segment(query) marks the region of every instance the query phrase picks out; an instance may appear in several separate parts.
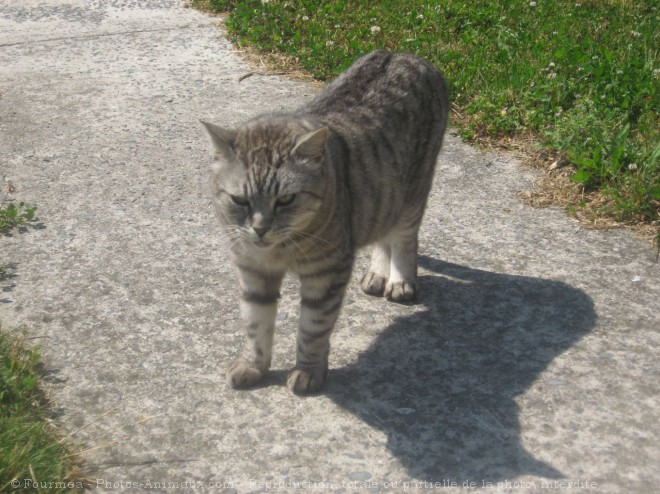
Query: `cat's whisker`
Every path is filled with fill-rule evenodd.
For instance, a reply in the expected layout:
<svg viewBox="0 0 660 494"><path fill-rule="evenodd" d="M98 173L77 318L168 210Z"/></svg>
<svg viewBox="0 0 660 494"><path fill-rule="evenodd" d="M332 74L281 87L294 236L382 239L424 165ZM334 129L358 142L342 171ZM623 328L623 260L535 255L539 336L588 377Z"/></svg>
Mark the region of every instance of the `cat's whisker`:
<svg viewBox="0 0 660 494"><path fill-rule="evenodd" d="M282 243L287 246L293 246L300 252L304 255L304 260L309 263L309 257L307 253L303 247L296 240L297 231L290 228L286 228L277 232L285 236L285 240Z"/></svg>
<svg viewBox="0 0 660 494"><path fill-rule="evenodd" d="M233 248L237 243L241 241L243 237L241 230L235 227L231 226L225 229L220 236L221 240L226 241L229 247L229 248Z"/></svg>
<svg viewBox="0 0 660 494"><path fill-rule="evenodd" d="M293 237L287 237L286 241L288 245L293 245L302 255L305 261L305 262L309 263L310 260L307 254L303 248L297 243Z"/></svg>
<svg viewBox="0 0 660 494"><path fill-rule="evenodd" d="M308 251L313 254L318 255L316 256L321 255L325 253L318 244L315 243L310 246L311 245L307 245L305 250ZM295 240L295 231L291 238ZM306 239L302 237L300 237L304 240ZM295 243L299 245L298 241ZM309 260L308 256L306 259Z"/></svg>
<svg viewBox="0 0 660 494"><path fill-rule="evenodd" d="M324 243L333 248L333 250L338 251L339 247L335 244L317 235L312 234L308 232L302 231L293 231L294 234L302 236L306 238L310 238Z"/></svg>

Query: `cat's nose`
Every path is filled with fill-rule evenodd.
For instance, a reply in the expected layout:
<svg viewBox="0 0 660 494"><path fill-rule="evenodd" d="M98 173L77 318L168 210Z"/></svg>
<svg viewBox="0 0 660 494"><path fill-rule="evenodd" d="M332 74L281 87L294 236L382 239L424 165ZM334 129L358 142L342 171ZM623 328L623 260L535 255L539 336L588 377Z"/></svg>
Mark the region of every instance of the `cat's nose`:
<svg viewBox="0 0 660 494"><path fill-rule="evenodd" d="M253 227L253 229L257 235L261 238L270 230L270 227Z"/></svg>

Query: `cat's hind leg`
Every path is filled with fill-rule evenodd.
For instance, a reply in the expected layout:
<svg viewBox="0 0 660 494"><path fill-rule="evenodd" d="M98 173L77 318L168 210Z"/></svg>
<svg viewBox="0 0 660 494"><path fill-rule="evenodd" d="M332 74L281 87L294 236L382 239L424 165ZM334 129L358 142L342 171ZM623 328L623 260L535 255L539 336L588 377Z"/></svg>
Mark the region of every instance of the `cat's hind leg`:
<svg viewBox="0 0 660 494"><path fill-rule="evenodd" d="M391 253L390 243L388 239L384 239L374 245L371 256L370 266L368 271L362 278L360 285L364 293L375 296L383 296L388 279L390 275Z"/></svg>
<svg viewBox="0 0 660 494"><path fill-rule="evenodd" d="M406 303L414 301L418 295L417 280L417 260L419 223L415 222L413 225L401 227L392 232L389 237L390 247L390 263L388 280L384 290L384 295L388 300L401 303Z"/></svg>
<svg viewBox="0 0 660 494"><path fill-rule="evenodd" d="M231 363L227 371L227 378L230 385L235 388L241 388L255 385L265 377L269 369L271 361L273 337L280 285L283 277L283 273L267 273L254 268L237 266L241 288L241 296L240 303L241 315L246 331L246 338L243 350L239 357Z"/></svg>

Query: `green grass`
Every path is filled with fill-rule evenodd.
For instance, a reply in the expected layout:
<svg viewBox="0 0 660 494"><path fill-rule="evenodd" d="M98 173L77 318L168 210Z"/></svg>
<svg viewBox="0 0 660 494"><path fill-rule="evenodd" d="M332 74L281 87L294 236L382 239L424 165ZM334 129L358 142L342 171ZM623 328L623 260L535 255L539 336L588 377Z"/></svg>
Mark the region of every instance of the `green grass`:
<svg viewBox="0 0 660 494"><path fill-rule="evenodd" d="M545 145L559 151L577 167L573 179L589 190L599 189L611 198L609 214L624 222L658 222L660 199L660 11L653 0L576 0L536 1L450 0L421 2L409 0L372 1L364 0L331 1L303 0L194 0L192 6L230 12L226 24L234 41L263 51L280 53L291 57L316 78L327 81L348 67L358 56L377 48L416 53L438 65L450 81L453 102L464 117L458 123L461 135L466 139L513 137L531 133Z"/></svg>
<svg viewBox="0 0 660 494"><path fill-rule="evenodd" d="M59 439L54 429L48 422L49 414L47 402L39 384L39 348L25 348L22 334L18 332L7 332L0 329L0 492L38 492L33 483L37 482L41 492L82 492L83 484L77 476L77 465L65 442Z"/></svg>

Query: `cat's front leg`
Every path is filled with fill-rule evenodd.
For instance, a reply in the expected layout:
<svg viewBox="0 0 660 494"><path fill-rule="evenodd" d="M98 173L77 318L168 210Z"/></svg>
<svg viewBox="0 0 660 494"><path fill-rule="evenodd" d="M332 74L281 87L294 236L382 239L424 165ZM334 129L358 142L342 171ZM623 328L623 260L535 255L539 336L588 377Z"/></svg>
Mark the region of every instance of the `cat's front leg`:
<svg viewBox="0 0 660 494"><path fill-rule="evenodd" d="M351 266L333 274L320 277L311 276L301 277L301 311L300 324L297 338L296 361L296 367L289 373L287 384L290 390L297 394L305 394L317 391L324 385L328 368L329 340L340 311L345 289L350 277Z"/></svg>
<svg viewBox="0 0 660 494"><path fill-rule="evenodd" d="M271 361L273 337L279 292L284 273L273 273L255 268L239 265L237 268L240 285L240 303L241 317L246 330L246 339L241 355L228 367L227 376L230 385L235 388L249 387L256 384L265 377L270 367Z"/></svg>

